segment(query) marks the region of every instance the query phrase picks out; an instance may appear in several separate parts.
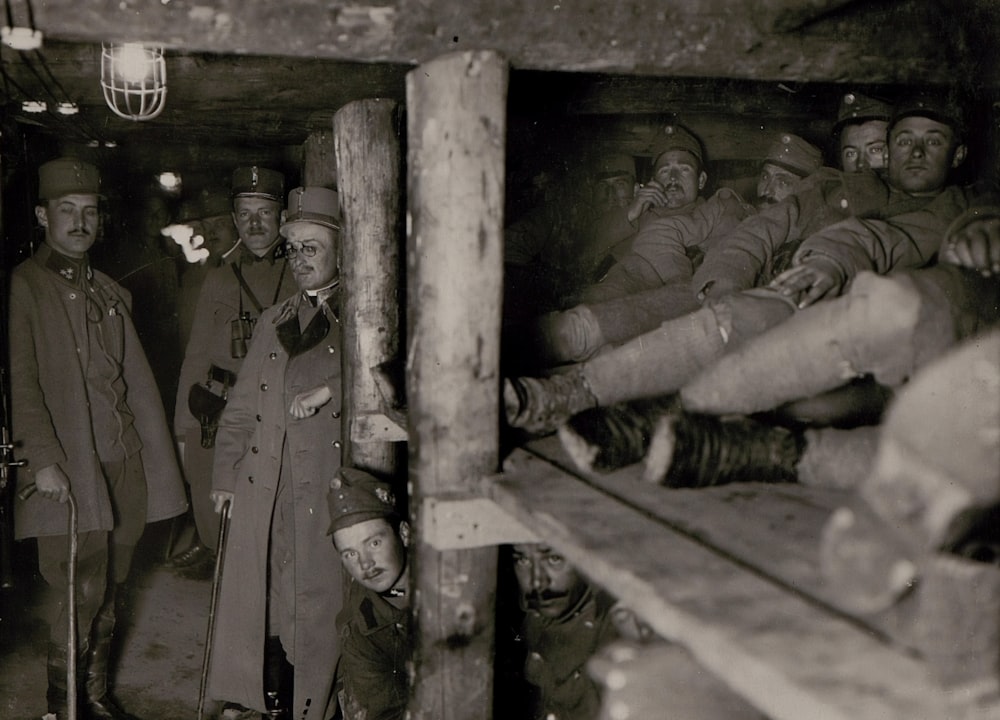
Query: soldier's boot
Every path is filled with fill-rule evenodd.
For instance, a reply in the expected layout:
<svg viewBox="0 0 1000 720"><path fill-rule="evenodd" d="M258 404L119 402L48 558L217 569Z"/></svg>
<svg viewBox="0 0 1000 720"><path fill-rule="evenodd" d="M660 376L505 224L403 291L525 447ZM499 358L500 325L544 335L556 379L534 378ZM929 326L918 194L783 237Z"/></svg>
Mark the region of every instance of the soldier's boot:
<svg viewBox="0 0 1000 720"><path fill-rule="evenodd" d="M662 397L625 402L606 407L595 407L574 415L568 422L559 428L559 437L564 448L578 468L585 472L598 471L604 472L639 462L647 453L654 428L660 419L678 409L676 395L667 395Z"/></svg>
<svg viewBox="0 0 1000 720"><path fill-rule="evenodd" d="M546 378L519 377L505 379L503 397L506 418L510 426L536 434L546 434L554 431L574 415L589 408L596 407L599 402L591 391L585 375L577 368L567 372L556 374Z"/></svg>
<svg viewBox="0 0 1000 720"><path fill-rule="evenodd" d="M286 654L277 636L270 636L266 639L265 648L265 668L264 677L265 703L267 710L266 717L270 720L285 720L291 716L292 708L294 673L292 665L288 662Z"/></svg>
<svg viewBox="0 0 1000 720"><path fill-rule="evenodd" d="M656 423L644 461L643 480L671 487L704 487L739 482L758 482L781 483L797 481L796 468L807 443L803 434L783 427L770 425L745 417L724 419L714 416L675 411L661 417Z"/></svg>
<svg viewBox="0 0 1000 720"><path fill-rule="evenodd" d="M50 642L48 647L47 662L47 677L48 685L46 695L48 714L59 720L63 720L69 717L67 691L67 648L65 644L55 643ZM78 684L82 687L82 682L78 679ZM78 667L82 667L82 663L78 663ZM80 696L79 690L76 695Z"/></svg>
<svg viewBox="0 0 1000 720"><path fill-rule="evenodd" d="M108 594L92 625L92 633L89 651L86 656L85 694L86 698L86 720L137 720L137 718L118 707L109 690L109 660L115 624L115 594L114 584L108 587Z"/></svg>

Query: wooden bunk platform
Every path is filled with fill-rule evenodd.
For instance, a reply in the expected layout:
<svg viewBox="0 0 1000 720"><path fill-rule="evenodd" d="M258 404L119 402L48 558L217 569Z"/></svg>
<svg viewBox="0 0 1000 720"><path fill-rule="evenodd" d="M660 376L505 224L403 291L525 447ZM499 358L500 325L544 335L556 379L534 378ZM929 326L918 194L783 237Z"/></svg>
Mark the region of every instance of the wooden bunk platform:
<svg viewBox="0 0 1000 720"><path fill-rule="evenodd" d="M818 570L819 534L828 515L846 500L847 492L792 485L744 484L697 490L671 490L639 483L637 466L609 474L585 476L572 471L554 436L514 451L505 461L503 474L485 483L483 493L508 515L507 541L536 540L555 547L594 582L627 601L634 611L662 637L686 647L701 665L774 720L925 718L929 720L1000 718L1000 702L992 688L943 689L918 655L886 635L888 616L856 618L836 608ZM468 535L480 531L483 544L496 542L502 522L479 513L484 522L468 524L464 544L478 544Z"/></svg>

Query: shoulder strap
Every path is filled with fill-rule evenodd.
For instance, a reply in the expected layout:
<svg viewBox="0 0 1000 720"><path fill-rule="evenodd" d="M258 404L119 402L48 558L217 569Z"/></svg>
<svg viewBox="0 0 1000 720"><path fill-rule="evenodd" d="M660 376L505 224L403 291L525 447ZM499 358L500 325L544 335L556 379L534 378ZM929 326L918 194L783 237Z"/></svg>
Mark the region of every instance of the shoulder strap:
<svg viewBox="0 0 1000 720"><path fill-rule="evenodd" d="M250 287L245 280L237 262L233 262L230 266L240 285L259 314L264 310Z"/></svg>

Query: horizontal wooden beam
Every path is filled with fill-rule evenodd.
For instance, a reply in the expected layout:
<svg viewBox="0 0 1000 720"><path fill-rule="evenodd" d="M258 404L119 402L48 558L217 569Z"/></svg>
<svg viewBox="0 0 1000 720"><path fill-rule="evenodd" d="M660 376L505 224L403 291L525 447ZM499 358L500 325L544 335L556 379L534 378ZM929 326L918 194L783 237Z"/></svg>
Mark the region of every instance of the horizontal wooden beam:
<svg viewBox="0 0 1000 720"><path fill-rule="evenodd" d="M381 413L367 413L356 416L351 425L350 439L357 443L386 442L406 442L408 438L408 432L404 424L400 424L400 417L391 417L387 414Z"/></svg>
<svg viewBox="0 0 1000 720"><path fill-rule="evenodd" d="M493 48L508 58L515 69L615 72L636 74L874 83L950 83L957 77L956 60L984 73L986 82L997 83L997 62L976 55L976 48L963 47L960 5L941 15L930 0L900 0L888 3L846 3L839 0L772 0L740 4L719 0L690 0L678 4L655 0L609 3L605 0L541 3L519 0L386 0L376 3L350 2L328 3L311 0L172 0L165 2L106 0L50 0L35 4L35 23L46 35L60 39L96 42L103 40L155 42L179 50L234 54L262 54L410 64L417 64L454 50ZM784 32L809 20L808 31ZM825 11L840 9L828 20Z"/></svg>
<svg viewBox="0 0 1000 720"><path fill-rule="evenodd" d="M441 498L429 498L424 500L421 511L417 515L420 520L419 534L422 540L438 551L476 548L508 543L537 542L537 536L512 515L488 498L447 499Z"/></svg>

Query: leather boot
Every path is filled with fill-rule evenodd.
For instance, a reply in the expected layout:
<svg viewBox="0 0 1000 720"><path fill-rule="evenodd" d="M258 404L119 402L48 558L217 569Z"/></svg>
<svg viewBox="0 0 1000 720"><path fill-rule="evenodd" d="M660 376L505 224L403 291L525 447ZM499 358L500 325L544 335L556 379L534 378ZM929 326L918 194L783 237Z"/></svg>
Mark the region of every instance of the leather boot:
<svg viewBox="0 0 1000 720"><path fill-rule="evenodd" d="M796 467L806 446L803 433L778 426L769 425L747 417L724 419L711 415L676 412L657 420L644 461L643 480L673 487L704 487L739 482L785 483L797 481Z"/></svg>
<svg viewBox="0 0 1000 720"><path fill-rule="evenodd" d="M568 372L557 374L547 378L517 377L505 379L503 397L506 417L510 426L523 429L531 433L546 434L553 432L572 416L584 410L597 406L597 400L591 391L585 376L578 368Z"/></svg>
<svg viewBox="0 0 1000 720"><path fill-rule="evenodd" d="M48 713L54 715L60 720L68 717L67 686L67 645L50 642L48 646L47 663L47 675L48 685L46 695Z"/></svg>
<svg viewBox="0 0 1000 720"><path fill-rule="evenodd" d="M646 455L655 424L660 418L670 413L680 411L675 394L661 397L627 402L606 407L592 408L573 416L566 424L559 428L559 436L563 446L578 468L586 472L595 471L607 471L637 463Z"/></svg>
<svg viewBox="0 0 1000 720"><path fill-rule="evenodd" d="M115 622L115 590L113 584L109 589L105 601L93 622L91 644L90 650L86 657L85 691L86 699L86 720L136 720L138 719L120 709L115 702L108 689L108 677L109 659Z"/></svg>
<svg viewBox="0 0 1000 720"><path fill-rule="evenodd" d="M265 704L267 708L267 719L272 720L284 720L290 717L293 694L294 671L292 665L288 661L280 640L277 636L268 636L265 643L265 655L264 678Z"/></svg>

